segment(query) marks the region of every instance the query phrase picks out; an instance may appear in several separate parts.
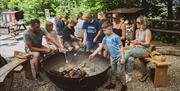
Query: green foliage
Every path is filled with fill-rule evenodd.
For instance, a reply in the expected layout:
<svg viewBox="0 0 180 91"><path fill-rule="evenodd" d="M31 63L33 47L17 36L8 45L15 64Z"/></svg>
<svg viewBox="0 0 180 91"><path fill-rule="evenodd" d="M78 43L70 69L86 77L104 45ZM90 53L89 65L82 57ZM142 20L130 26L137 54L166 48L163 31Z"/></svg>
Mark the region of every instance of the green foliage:
<svg viewBox="0 0 180 91"><path fill-rule="evenodd" d="M7 5L9 9L14 9L16 5L21 1L19 0L10 0Z"/></svg>
<svg viewBox="0 0 180 91"><path fill-rule="evenodd" d="M24 11L25 16L25 20L28 21L32 18L36 18L35 17L42 19L40 20L45 20L44 8L45 9L49 9L51 13L52 16L62 16L64 12L69 12L71 19L76 13L83 11L81 12L89 11L96 15L99 10L105 10L103 11L108 12L111 10L116 8L127 7L144 7L146 11L147 11L146 16L153 18L160 17L164 18L167 17L167 14L163 12L166 12L164 8L166 8L166 0L1 0L0 5L0 11L6 11L4 10L9 9L13 10L16 6L17 7L21 10Z"/></svg>
<svg viewBox="0 0 180 91"><path fill-rule="evenodd" d="M94 14L98 14L96 13L104 7L103 3L103 0L10 0L10 2L8 4L8 8L12 9L16 6L18 6L19 9L24 11L25 16L25 20L28 21L33 18L37 17L38 18L43 22L44 19L45 21L45 16L44 11L45 9L49 9L51 13L52 16L61 16L65 13L63 12L68 12L70 14L70 18L75 17L73 16L79 12L84 11L89 11L93 13Z"/></svg>
<svg viewBox="0 0 180 91"><path fill-rule="evenodd" d="M127 8L134 7L138 7L145 8L145 14L148 18L152 18L167 19L168 16L167 11L167 1L169 0L1 0L0 3L0 13L9 9L13 10L17 9L17 7L24 12L25 17L25 21L28 22L30 19L35 18L39 18L43 23L45 20L45 9L49 9L51 13L51 16L55 16L58 17L63 15L65 13L63 12L68 12L70 16L70 19L74 17L78 12L85 12L89 11L90 12L96 17L98 11L102 10L106 12L107 13L112 10L118 8L122 8L126 7ZM166 27L167 24L161 23L152 23L151 28L159 28ZM175 6L180 6L180 1L178 0L174 0L172 1L177 1L172 4ZM173 11L174 16L173 16L175 19L175 11ZM160 32L159 34L155 34L157 35L161 35ZM159 37L155 39L157 39L160 37L158 36ZM177 7L172 7L175 8Z"/></svg>
<svg viewBox="0 0 180 91"><path fill-rule="evenodd" d="M1 12L7 9L7 2L8 4L9 0L1 0L0 3L0 12Z"/></svg>

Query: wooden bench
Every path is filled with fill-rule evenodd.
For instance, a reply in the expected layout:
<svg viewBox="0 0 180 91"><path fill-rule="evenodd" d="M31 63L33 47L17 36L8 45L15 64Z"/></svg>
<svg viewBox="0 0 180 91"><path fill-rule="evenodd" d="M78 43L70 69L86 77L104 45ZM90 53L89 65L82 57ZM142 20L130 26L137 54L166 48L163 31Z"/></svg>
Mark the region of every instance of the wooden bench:
<svg viewBox="0 0 180 91"><path fill-rule="evenodd" d="M168 67L172 64L166 61L162 62L160 62L152 58L146 58L145 60L151 63L154 63L156 67L155 67L154 82L153 82L155 87L165 87L167 83L167 75Z"/></svg>
<svg viewBox="0 0 180 91"><path fill-rule="evenodd" d="M25 77L28 79L33 79L31 68L30 64L30 60L32 55L31 54L27 54L20 52L15 52L15 58L12 60L14 61L12 61L0 68L0 83L4 83L3 82L8 74L15 69L17 70L22 68L22 67L20 68L16 68L17 67L20 65L24 66L23 67L25 71Z"/></svg>

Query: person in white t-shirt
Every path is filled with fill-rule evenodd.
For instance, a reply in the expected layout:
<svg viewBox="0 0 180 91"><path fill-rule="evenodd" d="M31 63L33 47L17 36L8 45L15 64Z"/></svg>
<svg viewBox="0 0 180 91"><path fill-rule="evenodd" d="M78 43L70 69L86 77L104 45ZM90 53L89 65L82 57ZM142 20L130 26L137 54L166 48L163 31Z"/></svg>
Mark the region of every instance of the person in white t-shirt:
<svg viewBox="0 0 180 91"><path fill-rule="evenodd" d="M74 35L79 38L82 39L83 37L83 29L82 28L84 21L82 18L82 14L83 16L82 12L79 12L76 19L77 19L78 22L77 23L75 27L74 26L75 30Z"/></svg>

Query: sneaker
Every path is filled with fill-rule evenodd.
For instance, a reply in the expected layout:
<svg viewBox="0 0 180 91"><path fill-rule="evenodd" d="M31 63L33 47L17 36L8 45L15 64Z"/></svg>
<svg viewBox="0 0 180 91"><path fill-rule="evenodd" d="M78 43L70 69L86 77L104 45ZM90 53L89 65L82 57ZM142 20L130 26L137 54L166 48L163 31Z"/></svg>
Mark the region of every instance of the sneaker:
<svg viewBox="0 0 180 91"><path fill-rule="evenodd" d="M41 62L39 65L39 72L41 72L42 74L43 70L43 66Z"/></svg>
<svg viewBox="0 0 180 91"><path fill-rule="evenodd" d="M125 75L126 77L126 83L130 82L132 79L132 77L127 74Z"/></svg>
<svg viewBox="0 0 180 91"><path fill-rule="evenodd" d="M141 82L142 82L146 81L149 76L149 74L147 73L144 75L139 79L137 79Z"/></svg>
<svg viewBox="0 0 180 91"><path fill-rule="evenodd" d="M117 86L115 84L111 83L104 88L109 89L113 89Z"/></svg>
<svg viewBox="0 0 180 91"><path fill-rule="evenodd" d="M122 85L122 87L120 91L127 91L127 85Z"/></svg>
<svg viewBox="0 0 180 91"><path fill-rule="evenodd" d="M41 82L43 81L43 78L39 75L41 74L36 74L36 79Z"/></svg>

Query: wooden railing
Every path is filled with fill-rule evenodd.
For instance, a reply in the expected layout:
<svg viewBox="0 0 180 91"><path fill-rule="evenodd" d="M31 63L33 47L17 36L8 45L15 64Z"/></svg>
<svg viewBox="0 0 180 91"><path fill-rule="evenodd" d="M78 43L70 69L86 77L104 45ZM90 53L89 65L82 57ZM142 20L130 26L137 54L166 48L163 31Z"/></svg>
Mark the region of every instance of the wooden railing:
<svg viewBox="0 0 180 91"><path fill-rule="evenodd" d="M162 20L158 19L149 19L150 22L164 22L168 23L179 24L179 28L176 28L176 30L164 29L160 29L152 28L151 30L155 32L160 32L169 33L173 33L180 34L180 20L168 20L160 19Z"/></svg>
<svg viewBox="0 0 180 91"><path fill-rule="evenodd" d="M173 33L180 34L180 31L175 30L171 30L159 29L150 29L151 31L158 32L171 33Z"/></svg>
<svg viewBox="0 0 180 91"><path fill-rule="evenodd" d="M180 23L180 20L166 20L160 19L162 20L158 19L149 19L149 21L162 22L163 22L176 23Z"/></svg>

